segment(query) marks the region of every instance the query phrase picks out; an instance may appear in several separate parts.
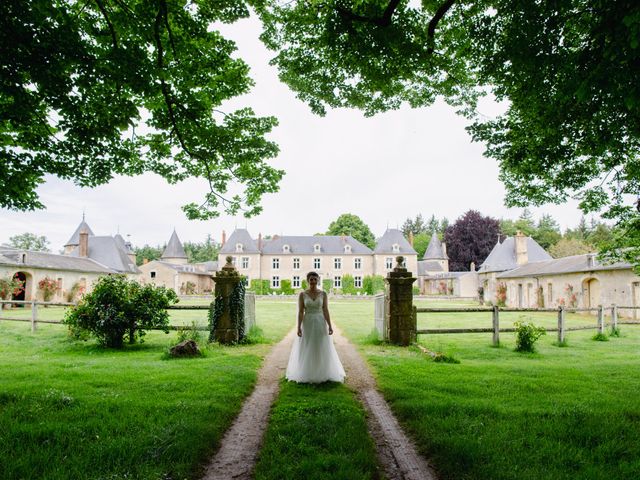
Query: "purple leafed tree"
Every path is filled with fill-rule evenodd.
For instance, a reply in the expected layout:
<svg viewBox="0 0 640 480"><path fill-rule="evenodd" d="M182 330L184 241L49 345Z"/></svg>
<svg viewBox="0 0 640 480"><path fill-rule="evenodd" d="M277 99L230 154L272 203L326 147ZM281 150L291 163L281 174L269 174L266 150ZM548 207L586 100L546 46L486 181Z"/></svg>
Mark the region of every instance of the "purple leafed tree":
<svg viewBox="0 0 640 480"><path fill-rule="evenodd" d="M474 262L477 268L486 258L496 243L500 232L500 225L498 220L487 216L483 216L479 211L469 210L446 229L444 237L447 247L447 253L449 257L449 271L469 271L470 263Z"/></svg>

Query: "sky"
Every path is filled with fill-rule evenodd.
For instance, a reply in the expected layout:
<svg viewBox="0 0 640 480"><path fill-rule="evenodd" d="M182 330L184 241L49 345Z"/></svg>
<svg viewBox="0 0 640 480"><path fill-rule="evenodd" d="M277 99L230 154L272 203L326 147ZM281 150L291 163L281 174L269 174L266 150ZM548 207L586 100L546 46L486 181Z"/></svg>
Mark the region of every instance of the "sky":
<svg viewBox="0 0 640 480"><path fill-rule="evenodd" d="M259 116L276 116L280 122L269 137L279 145L280 155L269 164L286 172L278 193L263 196L263 213L253 218L222 216L209 221L189 221L179 207L190 202L201 203L206 189L205 181L191 179L176 185L168 185L161 177L151 174L135 177L116 177L108 184L93 189L79 188L71 182L51 177L37 190L47 209L33 212L14 212L0 208L0 244L8 242L11 236L27 232L47 236L52 251L59 252L84 216L95 235L122 234L136 246L165 244L174 229L182 241L202 242L208 234L220 242L223 229L228 235L236 228L247 228L252 235L310 235L326 231L330 223L343 213L357 214L379 238L387 228L400 228L406 219L422 214L425 219L446 217L451 223L471 208L496 218L517 218L523 209L507 209L503 204L505 190L498 178L498 163L483 156L483 144L473 143L465 128L469 123L443 102L421 109L404 108L367 118L359 111L346 109L332 110L324 117L315 116L277 77L277 70L267 64L273 56L259 41L260 24L254 17L221 28L224 34L237 42L239 55L250 65L255 86L250 93L222 107L228 111L250 105ZM566 204L531 209L536 220L544 213L551 214L563 229L576 227L581 215L574 200ZM487 117L498 115L505 108L488 100L480 104L479 111Z"/></svg>

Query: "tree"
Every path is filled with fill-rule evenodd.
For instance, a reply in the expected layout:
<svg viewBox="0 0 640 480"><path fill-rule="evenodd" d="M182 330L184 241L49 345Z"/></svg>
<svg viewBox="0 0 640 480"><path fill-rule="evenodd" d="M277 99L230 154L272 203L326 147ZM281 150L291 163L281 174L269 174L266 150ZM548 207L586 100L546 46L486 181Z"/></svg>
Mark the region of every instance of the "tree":
<svg viewBox="0 0 640 480"><path fill-rule="evenodd" d="M18 249L25 250L49 252L48 244L50 243L45 236L39 236L33 233L25 232L25 233L13 236L9 238L9 246Z"/></svg>
<svg viewBox="0 0 640 480"><path fill-rule="evenodd" d="M405 237L408 237L410 233L417 235L423 233L427 231L427 226L425 223L421 214L419 214L415 217L415 221L408 217L403 224L401 229Z"/></svg>
<svg viewBox="0 0 640 480"><path fill-rule="evenodd" d="M137 338L143 338L146 329L162 327L168 333L169 316L166 308L179 300L173 290L148 284L142 285L133 280L128 280L125 275L102 276L94 286L93 290L84 296L76 306L67 311L64 321L74 333L88 332L95 336L101 344L113 348L122 348L125 334L129 333L129 342L134 343Z"/></svg>
<svg viewBox="0 0 640 480"><path fill-rule="evenodd" d="M330 224L326 234L329 235L349 235L363 244L372 249L375 247L375 238L370 229L357 215L347 213L341 215L334 221Z"/></svg>
<svg viewBox="0 0 640 480"><path fill-rule="evenodd" d="M265 25L262 41L277 54L273 60L282 78L315 113L324 114L327 107L355 107L370 115L399 107L404 102L415 108L431 105L437 98L443 98L473 122L469 128L474 140L486 144L486 155L498 161L509 207L565 202L570 197L578 198L584 213L604 211L604 218L615 219L618 227L630 234L617 236L619 246L639 246L632 231L640 222L640 214L630 200L640 194L638 159L640 147L640 5L636 0L569 0L561 2L538 2L515 0L482 0L478 1L432 0L413 2L363 0L355 3L338 0L315 2L295 1L287 2L264 2L256 7ZM489 91L500 101L507 101L507 112L494 118L483 117L476 109L477 99Z"/></svg>
<svg viewBox="0 0 640 480"><path fill-rule="evenodd" d="M161 258L163 252L165 247L157 246L153 247L145 244L143 247L136 247L133 249L136 256L136 265L139 266L143 264L145 260L150 261L156 260Z"/></svg>
<svg viewBox="0 0 640 480"><path fill-rule="evenodd" d="M478 211L469 210L448 227L445 233L444 239L447 245L447 253L449 257L449 267L451 271L469 271L470 263L473 262L478 266L484 261L494 246L500 230L499 220L489 217L483 217Z"/></svg>
<svg viewBox="0 0 640 480"><path fill-rule="evenodd" d="M416 235L415 234L413 247L415 251L416 249L418 259L421 259L426 251L432 235L429 233L420 233Z"/></svg>
<svg viewBox="0 0 640 480"><path fill-rule="evenodd" d="M222 36L214 26L217 22L230 23L249 15L248 5L240 0L189 2L184 0L75 2L70 0L7 0L0 3L0 44L2 48L2 73L0 83L0 207L18 210L44 208L35 190L47 174L74 180L78 185L91 187L108 182L114 175L138 175L144 172L153 172L173 183L189 178L201 178L210 188L203 201L182 207L189 218L207 219L218 215L221 209L232 215L242 209L248 217L259 212L262 194L276 191L283 172L269 166L264 160L276 157L278 146L264 138L278 122L272 117L256 117L250 107L222 113L219 106L227 100L246 93L252 85L245 62L232 56L236 45ZM229 187L236 183L244 187L243 194L228 196Z"/></svg>
<svg viewBox="0 0 640 480"><path fill-rule="evenodd" d="M594 252L596 250L592 246L577 238L563 238L554 245L549 248L549 252L554 258L558 258Z"/></svg>
<svg viewBox="0 0 640 480"><path fill-rule="evenodd" d="M545 249L548 250L551 246L556 244L562 237L558 223L553 218L550 214L543 214L538 222L537 227L533 233L532 237Z"/></svg>
<svg viewBox="0 0 640 480"><path fill-rule="evenodd" d="M191 242L185 242L183 246L188 258L188 262L191 263L203 262L217 260L218 252L221 246L212 239L211 235L207 235L205 241L201 243Z"/></svg>

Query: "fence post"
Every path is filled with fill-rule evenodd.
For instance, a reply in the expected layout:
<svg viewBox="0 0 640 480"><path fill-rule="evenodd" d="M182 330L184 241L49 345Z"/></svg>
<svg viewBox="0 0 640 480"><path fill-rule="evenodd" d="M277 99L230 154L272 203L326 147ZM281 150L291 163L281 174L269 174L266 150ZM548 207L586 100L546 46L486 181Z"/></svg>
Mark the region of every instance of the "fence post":
<svg viewBox="0 0 640 480"><path fill-rule="evenodd" d="M598 305L597 320L597 330L598 334L604 334L604 309L602 305Z"/></svg>
<svg viewBox="0 0 640 480"><path fill-rule="evenodd" d="M31 329L32 333L37 331L37 304L35 300L33 300L31 304Z"/></svg>
<svg viewBox="0 0 640 480"><path fill-rule="evenodd" d="M493 346L499 346L499 308L496 304L493 307L492 317L493 329Z"/></svg>
<svg viewBox="0 0 640 480"><path fill-rule="evenodd" d="M617 305L612 303L611 310L612 324L612 328L614 332L617 330L618 326L617 309Z"/></svg>
<svg viewBox="0 0 640 480"><path fill-rule="evenodd" d="M558 334L557 339L559 344L560 344L564 343L565 339L565 314L564 307L559 305L558 310Z"/></svg>

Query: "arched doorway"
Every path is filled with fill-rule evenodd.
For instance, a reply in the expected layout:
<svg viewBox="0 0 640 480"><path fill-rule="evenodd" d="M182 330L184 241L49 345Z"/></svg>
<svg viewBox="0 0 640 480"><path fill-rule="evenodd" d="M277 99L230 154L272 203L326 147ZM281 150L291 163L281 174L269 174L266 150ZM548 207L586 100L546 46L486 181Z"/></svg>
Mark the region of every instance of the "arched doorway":
<svg viewBox="0 0 640 480"><path fill-rule="evenodd" d="M21 281L21 287L13 292L11 299L14 300L23 301L27 299L27 293L30 292L31 286L29 281L31 276L25 272L18 272L14 274L13 279ZM24 304L19 304L19 306L24 306Z"/></svg>
<svg viewBox="0 0 640 480"><path fill-rule="evenodd" d="M584 303L586 308L596 308L601 303L600 298L600 286L599 281L595 278L590 278L583 281L583 291Z"/></svg>

